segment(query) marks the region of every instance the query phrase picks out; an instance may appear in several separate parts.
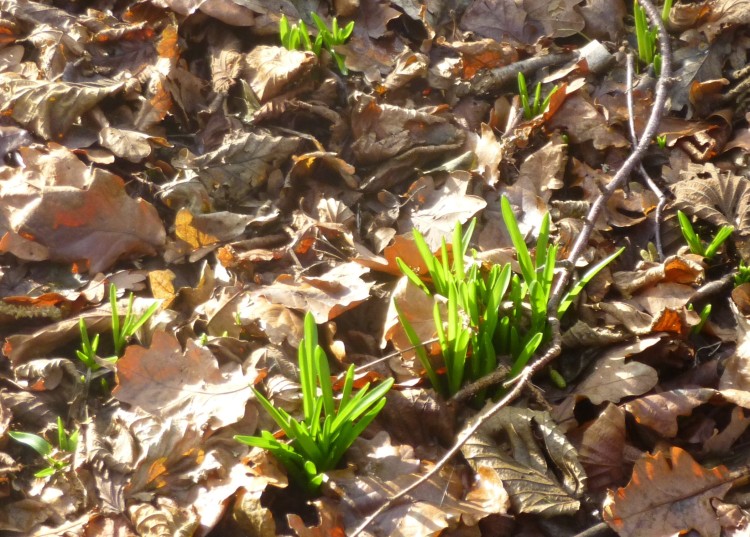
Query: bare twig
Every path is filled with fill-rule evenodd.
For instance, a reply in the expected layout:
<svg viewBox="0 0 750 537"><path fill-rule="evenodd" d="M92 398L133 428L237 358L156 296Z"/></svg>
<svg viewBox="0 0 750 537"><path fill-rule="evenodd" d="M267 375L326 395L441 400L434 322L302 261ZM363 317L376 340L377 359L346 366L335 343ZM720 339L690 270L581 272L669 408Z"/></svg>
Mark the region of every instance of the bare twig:
<svg viewBox="0 0 750 537"><path fill-rule="evenodd" d="M635 169L657 131L667 98L667 92L671 77L671 64L672 58L668 35L660 15L650 0L638 0L651 22L657 27L659 35L660 52L662 57L662 68L657 80L654 103L648 122L636 147L617 172L610 183L604 188L599 196L592 205L587 216L582 230L575 242L567 259L573 267L581 255L588 242L596 222L607 201L614 192ZM549 309L556 308L562 298L565 289L571 278L572 271L564 271L556 283L549 304Z"/></svg>
<svg viewBox="0 0 750 537"><path fill-rule="evenodd" d="M478 73L471 81L471 89L476 93L481 94L490 93L498 90L511 83L516 83L517 79L518 73L522 72L527 75L546 67L562 64L577 57L577 53L572 52L568 53L551 54L543 56L537 56L502 67L496 68L483 73Z"/></svg>
<svg viewBox="0 0 750 537"><path fill-rule="evenodd" d="M641 140L590 209L582 231L579 235L567 259L567 267L557 282L548 304L548 321L552 334L552 341L543 355L526 367L516 378L512 379L512 386L506 395L493 405L487 407L468 422L466 426L459 434L456 442L436 464L431 470L382 504L377 510L364 519L350 536L356 537L380 515L408 494L440 471L461 448L464 444L491 416L514 400L522 391L531 378L560 354L561 337L557 309L576 263L589 239L596 221L607 200L623 181L635 169L657 130L667 97L667 88L671 71L671 54L668 37L660 14L649 0L639 0L652 23L658 28L662 66L657 82L654 105Z"/></svg>
<svg viewBox="0 0 750 537"><path fill-rule="evenodd" d="M661 225L663 210L667 202L667 198L648 173L641 162L638 164L640 173L647 184L657 197L658 201L656 210L654 227L655 245L660 261L664 261L664 256L661 238ZM633 98L633 54L628 52L626 64L626 94L628 113L628 121L630 130L631 140L635 147L638 143L638 137L635 130Z"/></svg>

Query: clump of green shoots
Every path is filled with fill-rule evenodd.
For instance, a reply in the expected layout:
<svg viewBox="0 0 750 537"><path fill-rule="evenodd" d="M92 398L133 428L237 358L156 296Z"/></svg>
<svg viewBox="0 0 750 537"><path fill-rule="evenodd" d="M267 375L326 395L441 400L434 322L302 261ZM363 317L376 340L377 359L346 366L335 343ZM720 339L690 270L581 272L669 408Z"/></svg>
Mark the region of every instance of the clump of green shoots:
<svg viewBox="0 0 750 537"><path fill-rule="evenodd" d="M40 478L50 476L62 470L69 465L70 461L58 455L52 444L45 439L37 435L29 433L12 431L8 433L13 440L26 445L31 448L44 458L47 466L41 470L37 471L34 476ZM77 447L79 432L77 429L69 435L63 426L62 419L58 416L57 420L58 442L58 451L64 453L74 453Z"/></svg>
<svg viewBox="0 0 750 537"><path fill-rule="evenodd" d="M537 83L534 94L533 102L530 99L525 77L523 73L519 71L517 79L518 81L518 87L525 119L529 120L539 115L548 107L552 97L559 88L556 84L544 99L542 99L542 87L541 82Z"/></svg>
<svg viewBox="0 0 750 537"><path fill-rule="evenodd" d="M634 5L633 9L639 58L645 65L654 64L654 72L658 75L661 71L661 56L658 52L658 28L650 26L645 10L641 7L637 0L634 0ZM666 23L669 18L673 0L665 0L661 13L662 20Z"/></svg>
<svg viewBox="0 0 750 537"><path fill-rule="evenodd" d="M312 314L307 313L304 324L304 337L300 344L298 355L303 408L303 419L299 422L282 408L277 408L259 392L253 388L255 395L260 403L285 434L289 442L282 442L271 432L262 430L260 436L248 436L238 435L234 437L238 442L268 450L285 466L291 477L311 493L316 493L323 480L323 473L336 467L345 452L355 440L375 418L385 405L385 396L393 384L393 378L387 379L371 390L369 383L354 395L354 365L350 366L345 375L341 396L336 400L333 390L327 356L318 343L317 328Z"/></svg>
<svg viewBox="0 0 750 537"><path fill-rule="evenodd" d="M701 256L709 260L713 259L721 246L731 235L734 229L734 226L722 226L712 240L706 245L700 238L695 231L687 215L678 209L677 213L681 231L690 249L691 253Z"/></svg>
<svg viewBox="0 0 750 537"><path fill-rule="evenodd" d="M334 47L345 43L352 34L354 27L353 20L343 27L339 26L336 16L332 20L332 24L330 29L316 13L311 12L311 16L318 30L318 35L313 42L311 38L306 24L300 19L298 23L290 26L289 22L285 15L281 17L279 25L279 32L282 45L289 50L300 50L313 51L318 57L324 47L331 55L342 75L348 75L348 70L345 65L345 57L335 51Z"/></svg>
<svg viewBox="0 0 750 537"><path fill-rule="evenodd" d="M142 315L137 315L133 312L134 294L130 293L127 309L121 323L117 300L117 288L113 283L109 289L109 296L111 308L111 327L114 355L106 358L97 358L100 334L96 334L93 338L89 337L87 327L83 319L79 319L79 328L81 336L81 348L76 351L76 355L90 372L95 372L101 368L101 360L114 364L122 355L129 339L134 336L138 329L146 323L159 307L159 303L155 302Z"/></svg>
<svg viewBox="0 0 750 537"><path fill-rule="evenodd" d="M558 247L549 243L551 218L547 213L542 221L534 255L532 256L520 231L509 201L504 196L500 202L503 218L516 251L521 274L512 274L511 264L495 265L485 272L474 259L467 268L465 257L475 222L471 223L465 234L459 222L454 229L451 263L445 239L442 243L439 258L433 254L420 232L414 231L415 244L428 270L434 289L430 290L417 274L402 260L396 259L400 269L410 281L429 296L441 296L433 306L434 321L444 367L434 366L409 320L397 309L400 321L432 386L443 396L455 395L466 381L475 381L495 370L498 355L511 356L510 379L519 374L542 343L549 340L551 332L547 322L547 311L552 291ZM623 251L621 249L590 269L562 298L556 314L561 317L592 278ZM439 303L447 300L447 319L441 316ZM476 396L480 402L487 394L481 393Z"/></svg>

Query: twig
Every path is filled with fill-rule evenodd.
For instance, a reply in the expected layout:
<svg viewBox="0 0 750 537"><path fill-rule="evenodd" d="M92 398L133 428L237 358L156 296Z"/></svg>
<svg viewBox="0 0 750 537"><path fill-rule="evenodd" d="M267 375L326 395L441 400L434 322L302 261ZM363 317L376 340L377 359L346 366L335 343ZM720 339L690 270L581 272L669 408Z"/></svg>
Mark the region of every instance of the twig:
<svg viewBox="0 0 750 537"><path fill-rule="evenodd" d="M578 57L577 53L572 52L568 53L551 54L543 56L537 56L508 65L503 67L492 69L486 72L478 73L471 81L471 90L476 93L481 94L490 93L500 89L504 86L516 82L518 73L522 72L527 75L549 66L561 64Z"/></svg>
<svg viewBox="0 0 750 537"><path fill-rule="evenodd" d="M654 228L655 244L657 253L660 261L664 261L664 256L661 238L660 223L661 225L663 210L667 202L666 196L659 188L645 169L641 161L639 164L639 172L649 187L657 197L658 201L656 210ZM630 130L631 140L634 146L638 144L638 137L635 130L633 96L633 53L628 53L626 59L626 96L628 112L628 121Z"/></svg>
<svg viewBox="0 0 750 537"><path fill-rule="evenodd" d="M662 68L657 81L654 105L641 140L590 209L583 228L567 259L568 265L557 282L548 304L548 321L552 334L552 342L542 356L530 364L514 379L510 391L495 404L486 408L468 422L466 427L460 432L456 442L436 464L431 470L382 504L379 508L363 520L349 537L356 537L380 515L409 493L438 473L461 448L464 444L490 417L517 397L531 378L559 355L561 348L561 337L557 310L564 290L571 277L575 265L589 239L596 221L607 200L621 183L636 167L657 130L667 97L667 87L671 72L671 54L667 33L660 15L650 0L639 0L652 23L656 25L658 30L662 60Z"/></svg>
<svg viewBox="0 0 750 537"><path fill-rule="evenodd" d="M635 169L657 131L667 98L667 91L671 78L671 69L672 57L669 42L669 38L660 15L650 0L638 0L651 22L657 27L659 35L660 52L662 57L662 67L657 79L654 103L648 122L637 145L610 182L602 191L591 207L585 220L584 225L573 246L567 259L573 267L581 255L588 242L596 222L607 201L614 192ZM549 308L557 308L565 289L571 278L572 271L565 270L556 283L549 302Z"/></svg>

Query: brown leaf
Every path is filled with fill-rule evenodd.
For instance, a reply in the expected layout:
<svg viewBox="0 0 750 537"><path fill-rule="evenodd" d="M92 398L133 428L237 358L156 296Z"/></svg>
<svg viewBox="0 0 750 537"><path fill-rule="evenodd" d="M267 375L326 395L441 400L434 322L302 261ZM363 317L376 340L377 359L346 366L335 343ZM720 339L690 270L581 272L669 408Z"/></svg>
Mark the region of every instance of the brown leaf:
<svg viewBox="0 0 750 537"><path fill-rule="evenodd" d="M589 0L582 6L577 6L576 8L583 18L585 23L584 30L585 35L592 39L599 39L611 41L616 41L622 34L625 29L624 19L627 14L626 3L622 0Z"/></svg>
<svg viewBox="0 0 750 537"><path fill-rule="evenodd" d="M208 191L213 192L213 197L217 202L232 203L239 199L243 199L254 190L264 185L270 173L298 149L301 139L292 137L280 137L263 134L235 132L226 136L220 148L197 157L187 152L183 153L173 162L174 166L188 170L194 169L199 173L200 179Z"/></svg>
<svg viewBox="0 0 750 537"><path fill-rule="evenodd" d="M498 42L506 42L510 39L519 43L530 43L534 41L530 33L526 29L526 21L527 15L520 2L510 2L499 0L475 0L465 11L460 22L460 29L471 31L482 37L490 38Z"/></svg>
<svg viewBox="0 0 750 537"><path fill-rule="evenodd" d="M639 353L659 342L661 338L657 336L651 336L626 345L620 345L607 350L599 359L590 375L579 384L576 391L580 395L586 397L594 404L599 404L605 401L617 402L622 398L647 392L657 384L658 380L657 371L648 365L632 360L626 364L625 360L630 356Z"/></svg>
<svg viewBox="0 0 750 537"><path fill-rule="evenodd" d="M128 507L128 512L132 523L139 535L143 537L157 537L165 535L192 535L199 525L199 518L193 507L181 508L175 501L163 496L158 496L155 501L156 505L148 503L138 503Z"/></svg>
<svg viewBox="0 0 750 537"><path fill-rule="evenodd" d="M282 47L256 46L245 57L245 72L248 78L248 82L262 104L263 103L284 92L290 84L303 77L318 63L318 59L312 51L306 51L288 50Z"/></svg>
<svg viewBox="0 0 750 537"><path fill-rule="evenodd" d="M502 481L510 496L514 510L519 513L532 513L547 517L576 513L580 506L579 497L583 494L586 474L578 459L577 453L547 412L535 411L514 407L504 407L485 422L475 434L470 437L461 449L469 464L476 470L483 466L493 469ZM510 444L510 448L501 448L495 439L499 434Z"/></svg>
<svg viewBox="0 0 750 537"><path fill-rule="evenodd" d="M712 498L722 498L731 487L733 480L726 466L718 466L709 470L700 465L685 451L677 447L671 447L670 451L659 451L653 455L647 453L636 462L631 480L627 486L609 493L604 505L604 521L622 537L654 535L670 535L695 530L703 537L719 537L721 528L711 503Z"/></svg>
<svg viewBox="0 0 750 537"><path fill-rule="evenodd" d="M113 265L119 258L143 255L154 255L165 240L165 233L161 220L153 206L143 200L134 200L125 191L122 179L110 173L97 170L89 187L83 190L77 188L53 186L42 188L36 199L24 196L19 200L11 200L12 192L0 191L0 198L10 199L10 207L6 206L13 220L11 230L0 241L0 251L9 251L22 258L23 252L10 239L15 235L45 247L50 260L68 262L85 261L91 274L102 271Z"/></svg>
<svg viewBox="0 0 750 537"><path fill-rule="evenodd" d="M681 181L672 186L676 199L674 206L689 215L694 215L716 226L729 225L734 226L734 238L744 259L750 259L750 200L750 188L747 179L736 175L732 172L720 170L710 163L702 165L691 165L686 172L681 172Z"/></svg>
<svg viewBox="0 0 750 537"><path fill-rule="evenodd" d="M440 189L435 188L434 182L430 176L425 177L418 188L418 194L413 197L408 212L400 223L400 231L405 232L415 227L422 234L431 250L437 251L440 247L444 238L448 244L452 242L453 231L457 222L464 224L487 205L486 201L480 197L467 194L470 176L467 172L454 172L446 180Z"/></svg>
<svg viewBox="0 0 750 537"><path fill-rule="evenodd" d="M596 107L579 91L567 97L562 105L548 122L548 129L560 128L565 130L573 143L582 143L588 141L592 141L595 149L606 149L610 147L628 147L631 143L620 134L609 126L604 116L600 114Z"/></svg>
<svg viewBox="0 0 750 537"><path fill-rule="evenodd" d="M623 455L626 437L624 412L616 405L609 403L594 421L568 434L569 438L578 451L580 461L586 471L588 488L592 491L598 491L621 481L624 476Z"/></svg>
<svg viewBox="0 0 750 537"><path fill-rule="evenodd" d="M716 394L715 390L704 388L697 388L693 389L679 389L646 396L638 398L625 404L624 408L634 416L637 422L647 426L654 430L666 438L674 438L678 431L678 416L689 416L695 408L709 401Z"/></svg>
<svg viewBox="0 0 750 537"><path fill-rule="evenodd" d="M469 140L474 146L474 152L476 156L476 171L480 173L483 177L485 182L488 186L494 186L499 179L499 165L503 158L504 151L504 147L498 140L492 128L485 123L481 123L481 137L471 133Z"/></svg>
<svg viewBox="0 0 750 537"><path fill-rule="evenodd" d="M289 275L281 275L271 286L265 286L257 292L272 303L312 313L317 323L323 323L333 319L345 311L354 307L369 298L372 283L365 282L360 278L370 270L354 262L341 264L319 277L303 276L297 281Z"/></svg>
<svg viewBox="0 0 750 537"><path fill-rule="evenodd" d="M0 77L3 93L6 97L0 110L0 114L9 116L42 138L55 141L62 139L74 122L104 99L119 92L124 86L123 82L82 83L54 82L5 77Z"/></svg>
<svg viewBox="0 0 750 537"><path fill-rule="evenodd" d="M188 418L201 426L208 426L213 429L232 424L239 420L245 413L245 403L251 396L250 384L254 381L253 374L245 375L237 364L231 363L219 367L212 353L206 348L189 341L184 352L174 335L163 332L155 332L149 348L136 345L129 346L124 355L117 363L118 386L113 390L113 396L120 401L135 405L156 416Z"/></svg>
<svg viewBox="0 0 750 537"><path fill-rule="evenodd" d="M735 305L731 302L729 303L737 323L736 335L736 348L733 354L729 356L724 365L724 370L721 377L719 385L719 390L732 389L750 391L750 322L744 315L740 314Z"/></svg>

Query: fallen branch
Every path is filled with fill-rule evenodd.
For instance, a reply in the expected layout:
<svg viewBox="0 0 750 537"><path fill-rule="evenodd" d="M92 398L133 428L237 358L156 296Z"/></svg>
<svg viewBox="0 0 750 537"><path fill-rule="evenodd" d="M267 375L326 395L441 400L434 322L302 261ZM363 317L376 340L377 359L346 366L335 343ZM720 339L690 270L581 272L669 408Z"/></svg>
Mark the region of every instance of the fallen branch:
<svg viewBox="0 0 750 537"><path fill-rule="evenodd" d="M557 310L565 289L570 280L577 261L588 242L597 220L608 199L623 182L635 169L657 131L666 101L671 72L671 51L669 45L669 38L660 15L650 0L639 0L652 24L658 28L662 67L657 81L654 105L640 141L607 186L590 208L583 227L567 259L567 267L557 282L548 303L548 322L552 330L552 341L543 355L529 365L516 377L509 381L510 389L499 401L487 407L469 421L459 434L456 442L436 464L433 468L410 485L397 493L366 518L350 536L355 537L367 528L377 517L439 472L459 451L464 444L491 416L514 400L522 391L531 378L559 355L561 348L561 337Z"/></svg>

